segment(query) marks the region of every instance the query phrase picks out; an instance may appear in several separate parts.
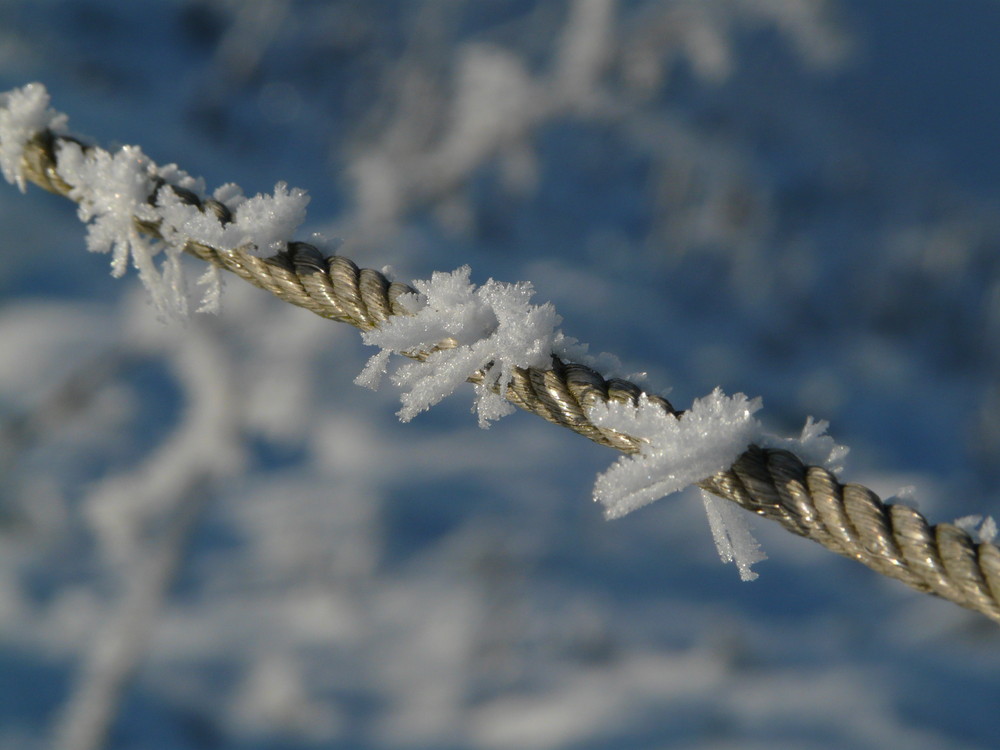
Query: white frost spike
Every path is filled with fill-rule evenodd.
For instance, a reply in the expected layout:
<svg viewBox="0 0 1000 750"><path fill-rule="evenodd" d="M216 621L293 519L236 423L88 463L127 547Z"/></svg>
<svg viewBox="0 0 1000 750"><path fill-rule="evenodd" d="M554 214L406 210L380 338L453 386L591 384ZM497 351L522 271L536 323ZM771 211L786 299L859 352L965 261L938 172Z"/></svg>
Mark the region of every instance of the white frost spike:
<svg viewBox="0 0 1000 750"><path fill-rule="evenodd" d="M16 184L23 194L26 190L26 183L21 164L24 148L33 135L46 129L59 133L66 131L67 116L49 108L50 97L41 83L32 83L0 94L0 171L9 183Z"/></svg>
<svg viewBox="0 0 1000 750"><path fill-rule="evenodd" d="M355 382L374 388L385 371L389 352L401 354L430 350L445 341L454 346L431 352L424 361L404 364L393 377L396 384L410 389L401 396L403 408L397 413L402 421L408 421L419 413L442 400L475 373L488 367L485 383L476 387L475 409L481 427L488 427L490 421L512 412L513 408L504 398L515 367L547 367L551 365L551 354L563 336L555 329L561 320L550 303L540 306L529 304L534 290L529 283L506 284L490 280L479 288L470 282L470 267L464 266L450 273L435 272L430 280L413 281L419 295L400 298L414 315L393 317L378 329L363 334L365 343L381 347L383 351L372 358ZM490 388L499 387L499 396Z"/></svg>
<svg viewBox="0 0 1000 750"><path fill-rule="evenodd" d="M782 449L792 452L807 465L821 466L835 473L840 472L843 467L843 462L849 451L847 447L836 443L831 436L825 434L829 424L827 420L815 420L809 415L799 438L782 438L761 432L756 442L762 447Z"/></svg>
<svg viewBox="0 0 1000 750"><path fill-rule="evenodd" d="M702 490L702 497L711 530L719 555L723 562L734 562L738 568L741 580L750 581L757 579L758 574L752 571L750 565L768 558L750 531L746 512L729 501Z"/></svg>
<svg viewBox="0 0 1000 750"><path fill-rule="evenodd" d="M661 497L671 494L728 467L754 441L760 426L752 416L761 406L760 398L749 400L742 393L727 398L718 387L710 395L695 401L691 409L678 418L664 411L659 404L641 395L636 406L614 402L596 404L589 412L589 417L596 424L643 440L639 455L621 457L606 471L597 478L594 489L594 499L603 503L607 518L618 518Z"/></svg>
<svg viewBox="0 0 1000 750"><path fill-rule="evenodd" d="M210 263L205 271L197 280L197 285L206 289L203 293L202 300L196 311L200 313L219 313L221 306L221 300L222 278L218 267Z"/></svg>

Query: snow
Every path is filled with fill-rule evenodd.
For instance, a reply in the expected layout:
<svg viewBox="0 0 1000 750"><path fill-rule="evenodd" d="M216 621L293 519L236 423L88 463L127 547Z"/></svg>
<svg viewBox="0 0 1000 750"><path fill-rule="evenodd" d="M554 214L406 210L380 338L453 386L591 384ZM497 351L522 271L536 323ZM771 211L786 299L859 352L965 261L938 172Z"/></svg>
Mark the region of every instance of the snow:
<svg viewBox="0 0 1000 750"><path fill-rule="evenodd" d="M302 188L289 188L285 182L277 182L273 195L259 194L240 202L236 210L232 227L226 227L224 239L216 247L233 248L252 244L259 253L269 255L284 249L306 217L306 208L310 198Z"/></svg>
<svg viewBox="0 0 1000 750"><path fill-rule="evenodd" d="M23 194L26 190L26 182L23 174L21 162L24 147L33 135L47 128L57 133L65 132L67 117L49 108L49 96L44 86L38 83L32 83L23 87L0 94L0 170L7 181L18 186Z"/></svg>
<svg viewBox="0 0 1000 750"><path fill-rule="evenodd" d="M225 224L211 211L202 211L197 207L181 200L169 187L161 188L156 197L156 213L161 222L161 233L170 246L181 248L188 240L224 251L240 249L262 256L274 254L284 249L305 219L309 197L304 189L298 188L289 189L285 182L277 182L272 195L258 194L247 199L238 185L229 182L214 191L213 198L226 205L233 213L232 221ZM218 275L214 272L198 281L208 287L199 311L218 310L219 289L214 280Z"/></svg>
<svg viewBox="0 0 1000 750"><path fill-rule="evenodd" d="M955 525L969 533L973 540L982 543L994 543L997 537L997 524L995 520L992 516L985 516L977 514L973 514L959 518L954 521Z"/></svg>
<svg viewBox="0 0 1000 750"><path fill-rule="evenodd" d="M738 568L741 580L750 581L757 579L758 574L751 570L751 565L767 558L749 529L748 520L749 514L738 506L702 489L701 494L713 538L719 555L723 562L733 562Z"/></svg>
<svg viewBox="0 0 1000 750"><path fill-rule="evenodd" d="M760 398L748 399L742 392L728 397L717 387L711 394L695 401L690 409L677 417L665 411L657 402L642 394L635 405L617 402L595 403L588 415L595 424L642 440L639 454L620 457L594 484L594 498L605 506L607 518L618 518L657 499L669 495L727 468L752 444L791 451L808 464L835 469L848 451L824 433L828 423L808 418L799 438L781 438L768 433L753 415L763 406Z"/></svg>
<svg viewBox="0 0 1000 750"><path fill-rule="evenodd" d="M183 202L169 186L177 186L203 196L204 180L192 177L173 164L159 167L136 146L124 146L112 153L100 148L83 149L75 143L65 143L56 155L58 173L72 188L70 195L78 204L78 216L88 225L87 246L92 252L111 253L112 276L122 277L131 261L160 315L183 318L188 312L188 296L180 259L186 241L199 242L223 251L241 248L267 256L283 249L305 219L309 198L305 191L278 181L272 195L259 194L247 199L238 185L230 183L217 188L213 196L234 211L233 220L225 225L212 213ZM43 84L35 83L0 94L0 166L6 179L25 191L25 180L20 164L24 146L34 134L48 127L57 133L66 132L67 116L49 108L49 96ZM196 284L204 289L198 312L219 311L221 284L218 270L211 267L200 276ZM158 225L163 242L152 239L138 231L136 221ZM156 177L167 183L153 196ZM165 258L158 268L154 258L163 251Z"/></svg>
<svg viewBox="0 0 1000 750"><path fill-rule="evenodd" d="M596 480L593 492L594 500L604 505L606 518L619 518L658 499L679 491L730 466L751 444L792 451L808 464L836 470L848 450L824 433L828 423L808 418L799 438L781 438L768 433L753 415L763 406L760 397L750 400L742 393L729 397L717 387L711 394L694 402L690 409L677 418L643 393L635 405L615 402L595 405L588 414L595 424L642 440L639 454L622 456ZM753 580L758 576L749 569L751 564L765 558L747 525L745 513L728 502L703 492L704 504L717 549L723 561L736 563L743 581Z"/></svg>
<svg viewBox="0 0 1000 750"><path fill-rule="evenodd" d="M727 468L753 441L759 426L752 416L763 405L760 399L749 400L742 393L728 398L718 387L709 395L694 402L691 408L678 418L643 394L635 405L616 402L598 403L587 414L595 424L642 440L639 454L622 456L596 480L593 493L594 499L603 504L607 518L617 518Z"/></svg>
<svg viewBox="0 0 1000 750"><path fill-rule="evenodd" d="M203 211L181 200L169 185L198 190L204 184L171 165L160 169L135 146L125 146L113 153L94 147L85 154L79 146L71 143L59 150L57 166L60 174L73 188L70 195L78 202L81 221L89 222L87 245L92 252L112 252L112 276L122 277L130 259L159 312L183 318L188 310L187 292L179 262L187 241L199 242L223 251L240 247L268 255L283 249L304 219L309 198L304 190L278 182L272 195L259 194L245 199L237 185L227 184L216 190L215 197L235 209L233 220L225 225L211 211ZM198 312L219 310L220 283L218 271L210 268L196 282L205 289ZM153 241L138 231L136 220L158 224L164 242ZM154 206L149 202L157 175L169 182L156 193ZM162 249L167 257L159 269L153 259Z"/></svg>
<svg viewBox="0 0 1000 750"><path fill-rule="evenodd" d="M148 200L154 191L154 178L157 173L156 165L144 155L139 147L125 146L113 154L101 149L91 149L86 153L76 143L68 143L61 148L57 156L57 169L60 175L72 188L70 195L78 204L78 213L80 220L88 224L87 247L91 252L111 253L112 276L118 278L124 275L131 260L158 313L183 318L187 313L187 297L180 265L181 246L158 243L141 233L136 225L137 221L157 223L161 217ZM154 257L165 249L166 256L161 266L157 267Z"/></svg>
<svg viewBox="0 0 1000 750"><path fill-rule="evenodd" d="M403 407L397 414L404 423L442 400L476 372L486 369L484 383L476 384L473 411L477 413L480 427L487 428L490 422L513 412L515 408L504 399L515 367L549 367L554 350L563 337L557 329L560 319L551 304L535 305L529 303L534 291L529 282L510 284L490 279L479 288L470 281L471 267L463 266L450 273L435 272L430 280L417 280L412 283L418 294L405 296L400 299L413 316L395 316L377 329L363 334L364 343L381 347L382 351L372 357L355 382L375 390L387 369L389 354L430 352L424 360L401 365L392 377L396 385L408 388L401 396ZM434 349L443 342L448 342L448 348Z"/></svg>

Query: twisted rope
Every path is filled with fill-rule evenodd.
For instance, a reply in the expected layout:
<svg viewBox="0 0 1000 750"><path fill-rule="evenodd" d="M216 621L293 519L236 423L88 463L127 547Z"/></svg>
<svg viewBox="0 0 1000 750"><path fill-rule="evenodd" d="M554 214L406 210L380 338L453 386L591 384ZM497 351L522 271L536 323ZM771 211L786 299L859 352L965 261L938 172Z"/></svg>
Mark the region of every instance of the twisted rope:
<svg viewBox="0 0 1000 750"><path fill-rule="evenodd" d="M916 509L884 503L873 491L859 484L842 484L828 469L806 465L793 453L751 445L729 468L697 483L701 488L782 525L788 531L810 539L839 554L856 560L877 572L980 613L1000 624L1000 548L990 542L975 542L966 531L950 523L931 525ZM400 296L414 291L410 286L389 281L381 272L361 268L345 257L323 255L316 247L304 242L288 242L286 250L265 259L240 249L226 250L188 241L183 251L228 271L282 299L328 319L347 323L365 331L377 328L392 316L409 314L399 302ZM643 389L622 379L606 379L592 368L553 356L551 369L516 368L505 397L519 407L604 445L626 453L638 453L640 440L594 424L586 415L596 403L612 401L635 404ZM57 174L56 157L61 142L70 141L89 148L72 137L41 131L26 145L23 157L24 176L41 187L68 198L72 187ZM171 185L178 198L216 216L225 224L233 219L230 209L224 204ZM159 239L158 224L136 222L138 229ZM666 399L651 395L669 414L681 415ZM485 370L468 379L476 384L485 381ZM451 348L456 342L445 340L437 348ZM431 352L411 355L422 360Z"/></svg>

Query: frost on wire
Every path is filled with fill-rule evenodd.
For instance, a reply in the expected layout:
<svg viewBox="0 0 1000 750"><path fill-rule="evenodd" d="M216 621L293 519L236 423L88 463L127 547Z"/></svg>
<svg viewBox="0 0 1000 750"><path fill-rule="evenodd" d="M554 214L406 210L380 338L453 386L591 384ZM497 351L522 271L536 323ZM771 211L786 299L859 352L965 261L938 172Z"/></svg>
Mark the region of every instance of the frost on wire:
<svg viewBox="0 0 1000 750"><path fill-rule="evenodd" d="M34 135L47 129L56 133L65 132L68 117L49 108L50 98L44 86L38 83L33 83L21 88L0 94L0 170L7 181L18 186L23 194L26 190L26 183L22 168L22 156L26 145Z"/></svg>
<svg viewBox="0 0 1000 750"><path fill-rule="evenodd" d="M694 402L691 409L678 416L665 411L659 403L642 395L635 405L615 402L594 405L588 415L595 424L640 439L639 454L619 458L595 483L594 498L604 505L607 518L616 518L728 468L751 445L790 450L811 464L836 469L848 451L825 434L827 422L808 419L799 438L785 439L768 434L753 415L763 406L760 397L750 400L742 393L727 397L718 387L709 395ZM736 563L743 580L754 580L758 575L749 569L752 564L765 558L747 525L749 513L703 491L703 501L718 551L723 561Z"/></svg>
<svg viewBox="0 0 1000 750"><path fill-rule="evenodd" d="M113 153L99 148L84 149L72 142L62 142L56 155L56 171L72 188L70 195L78 204L80 220L88 224L87 249L111 254L112 276L121 277L131 263L160 315L182 317L187 314L188 294L180 265L184 246L191 241L223 251L237 249L270 254L282 249L304 219L309 198L304 191L278 182L273 195L257 195L247 199L236 185L224 185L213 195L233 211L233 221L223 224L217 216L181 201L170 186L186 189L201 197L205 194L204 183L172 165L158 166L136 146L126 146ZM26 189L22 161L25 146L35 134L46 129L59 133L65 132L67 117L49 108L49 97L43 85L35 83L0 95L0 166L7 181ZM197 281L204 288L199 311L214 311L218 306L220 283L218 270L212 265ZM136 220L157 226L162 239L153 239L138 231ZM162 253L164 257L159 265L155 259Z"/></svg>
<svg viewBox="0 0 1000 750"><path fill-rule="evenodd" d="M355 383L375 389L386 371L390 354L429 352L423 360L405 363L392 375L396 385L409 388L401 397L403 407L397 414L405 422L442 400L477 372L485 371L484 381L475 385L474 407L481 427L486 428L490 422L513 412L515 408L504 398L515 368L549 368L552 355L566 339L556 328L561 321L552 304L534 305L529 302L534 290L529 282L511 284L488 280L481 288L470 282L471 267L464 266L450 273L435 272L430 280L417 280L412 283L419 293L399 298L411 315L393 317L377 329L363 334L365 343L381 347L382 351L372 357Z"/></svg>
<svg viewBox="0 0 1000 750"><path fill-rule="evenodd" d="M56 155L58 175L69 184L82 221L88 224L87 249L111 254L112 275L122 276L131 262L160 314L181 316L187 313L187 298L180 260L186 243L193 242L222 251L281 252L305 218L308 195L278 182L273 195L246 196L232 183L218 188L212 196L230 209L234 219L224 225L214 213L183 202L170 185L204 196L204 183L172 165L158 167L137 147L125 146L113 154L98 148L84 149L72 142L63 144ZM404 389L399 419L407 421L445 398L476 373L484 375L475 387L474 409L481 427L515 410L505 396L515 368L549 368L552 355L593 364L584 347L557 330L561 320L551 304L533 305L531 283L506 284L491 279L479 288L470 281L470 268L466 267L413 282L416 293L399 299L410 314L393 317L377 329L363 333L364 342L380 347L355 382L376 389L393 354L420 355L397 369L391 378ZM636 404L595 404L587 414L595 424L639 439L640 453L622 457L596 479L593 498L604 505L608 518L617 518L729 467L750 444L790 450L809 463L834 469L847 451L824 434L827 423L808 420L799 439L782 439L766 434L754 416L762 401L739 394L729 397L717 389L677 417L643 394ZM65 132L66 116L49 108L49 97L41 83L0 94L0 167L6 180L25 190L22 158L25 147L39 131ZM744 580L756 578L749 566L764 557L745 524L747 513L705 493L705 507L720 556L736 563ZM199 311L217 308L220 282L217 269L212 265L197 283L206 287ZM140 233L136 221L157 226L162 239L151 239ZM979 536L992 538L997 533L991 519L979 525ZM158 266L154 259L162 252L165 260Z"/></svg>

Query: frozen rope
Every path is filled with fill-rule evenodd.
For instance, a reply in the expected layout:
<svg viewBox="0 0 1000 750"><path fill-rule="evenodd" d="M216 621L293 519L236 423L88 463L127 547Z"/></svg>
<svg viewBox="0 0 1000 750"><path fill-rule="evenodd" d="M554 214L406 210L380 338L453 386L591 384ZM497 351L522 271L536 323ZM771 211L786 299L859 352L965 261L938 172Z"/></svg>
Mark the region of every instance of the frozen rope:
<svg viewBox="0 0 1000 750"><path fill-rule="evenodd" d="M873 491L856 483L841 484L829 469L807 465L790 451L751 445L730 467L696 483L700 488L778 523L792 533L812 539L838 554L854 559L921 592L930 593L980 613L1000 624L1000 548L983 536L977 542L964 530L951 522L932 525L917 511L905 505L884 503ZM264 259L241 249L220 249L201 242L186 241L183 251L235 274L254 285L322 317L351 324L363 331L371 331L393 316L412 314L399 299L416 291L407 285L392 282L379 271L358 268L349 258L326 255L309 243L288 241L278 253ZM563 360L553 354L550 367L514 367L504 397L513 404L599 443L629 454L639 453L640 440L597 424L588 417L595 405L615 402L636 405L645 391L624 379L607 379L591 367ZM62 131L62 121L41 128L25 141L17 174L20 185L25 180L70 199L73 189L58 173L55 156L62 145L73 144L87 152L89 147ZM158 180L146 201L152 206L157 192L166 185L182 203L215 215L224 225L233 220L234 211L221 201ZM137 231L160 239L160 224L137 215L134 221ZM662 397L645 394L645 398L676 417L682 414ZM472 383L496 386L483 368L468 379ZM452 348L456 342L447 339L436 344L438 349ZM431 351L407 353L418 360L431 355Z"/></svg>

